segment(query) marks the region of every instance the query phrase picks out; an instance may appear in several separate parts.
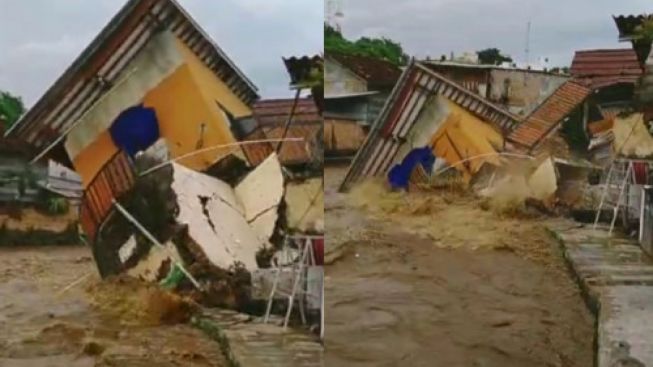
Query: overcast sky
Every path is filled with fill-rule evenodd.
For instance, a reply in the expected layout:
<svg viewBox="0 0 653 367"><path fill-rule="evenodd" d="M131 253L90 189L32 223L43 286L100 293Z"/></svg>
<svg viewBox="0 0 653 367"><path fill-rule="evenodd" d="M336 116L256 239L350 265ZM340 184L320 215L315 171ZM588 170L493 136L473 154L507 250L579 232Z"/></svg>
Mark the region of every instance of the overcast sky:
<svg viewBox="0 0 653 367"><path fill-rule="evenodd" d="M443 54L470 52L489 47L497 47L510 55L518 62L525 62L525 53L527 22L531 20L530 47L530 60L534 61L541 57L548 57L552 66L570 64L574 50L584 49L629 47L631 45L617 42L618 33L611 15L653 13L653 1L649 0L402 0L342 0L345 18L341 25L346 37L355 39L361 36L385 36L400 42L408 53L421 58L428 56L436 58Z"/></svg>
<svg viewBox="0 0 653 367"><path fill-rule="evenodd" d="M321 53L323 46L323 29L324 9L322 0L178 0L259 88L262 97L291 96L288 86L289 80L281 57ZM32 105L79 54L127 0L0 0L0 84L0 88L22 96L28 106Z"/></svg>

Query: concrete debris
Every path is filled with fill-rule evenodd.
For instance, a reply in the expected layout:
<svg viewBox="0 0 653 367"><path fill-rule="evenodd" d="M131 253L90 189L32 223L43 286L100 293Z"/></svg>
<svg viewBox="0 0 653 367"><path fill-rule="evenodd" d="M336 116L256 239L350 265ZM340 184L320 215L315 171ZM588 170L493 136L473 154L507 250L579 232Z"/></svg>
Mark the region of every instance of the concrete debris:
<svg viewBox="0 0 653 367"><path fill-rule="evenodd" d="M323 182L322 178L313 178L300 183L290 182L286 185L285 203L287 207L286 212L286 216L287 224L289 229L305 233L324 233L324 197Z"/></svg>
<svg viewBox="0 0 653 367"><path fill-rule="evenodd" d="M634 113L627 117L616 117L612 131L614 136L613 146L618 150L617 153L626 156L632 157L645 158L653 156L653 137L644 122L642 113Z"/></svg>
<svg viewBox="0 0 653 367"><path fill-rule="evenodd" d="M188 226L189 236L197 243L208 258L214 265L225 269L236 262L242 262L246 268L251 270L257 267L255 257L257 250L261 247L266 245L250 225L245 216L245 211L241 205L235 191L227 184L217 179L202 174L179 165L173 163L174 178L172 189L176 195L179 208L177 222Z"/></svg>

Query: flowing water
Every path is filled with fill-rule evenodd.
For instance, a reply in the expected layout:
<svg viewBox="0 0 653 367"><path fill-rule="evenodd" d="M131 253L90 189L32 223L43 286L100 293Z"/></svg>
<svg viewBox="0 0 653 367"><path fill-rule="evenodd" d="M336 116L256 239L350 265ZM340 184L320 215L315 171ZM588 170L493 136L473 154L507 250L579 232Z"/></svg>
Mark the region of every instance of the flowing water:
<svg viewBox="0 0 653 367"><path fill-rule="evenodd" d="M227 365L216 343L197 330L186 324L167 322L137 317L139 308L165 303L167 298L131 282L108 283L99 281L88 249L80 246L55 246L23 248L0 248L0 367L76 367L133 366L154 367L181 366L218 367ZM142 300L138 297L150 297Z"/></svg>
<svg viewBox="0 0 653 367"><path fill-rule="evenodd" d="M486 209L472 198L456 193L402 194L386 194L376 185L362 186L346 195L336 193L336 186L344 171L343 167L326 170L327 258L330 264L326 267L326 365L355 366L516 366L591 366L593 357L593 319L584 304L575 283L568 276L555 242L544 229L541 218L503 216Z"/></svg>

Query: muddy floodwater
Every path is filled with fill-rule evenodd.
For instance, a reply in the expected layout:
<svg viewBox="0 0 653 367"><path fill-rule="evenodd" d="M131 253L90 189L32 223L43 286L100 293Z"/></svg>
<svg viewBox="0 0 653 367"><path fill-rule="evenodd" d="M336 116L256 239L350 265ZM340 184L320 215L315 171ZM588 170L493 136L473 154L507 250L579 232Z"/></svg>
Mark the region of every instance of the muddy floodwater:
<svg viewBox="0 0 653 367"><path fill-rule="evenodd" d="M543 223L551 219L525 216L521 218L499 215L464 194L434 193L384 196L383 192L372 186L344 195L336 193L337 184L345 172L343 167L326 169L327 226L326 317L325 364L331 366L489 366L506 367L570 366L587 367L593 364L593 318L585 306L574 282L569 277L555 242L545 230Z"/></svg>
<svg viewBox="0 0 653 367"><path fill-rule="evenodd" d="M111 312L111 307L121 307L122 292L134 292L129 288L99 286L101 291L111 290L117 294L113 302L104 303L102 308L94 307L94 297L92 293L100 284L88 249L80 246L58 246L54 247L12 248L0 248L0 367L44 367L129 366L158 367L177 366L218 367L227 366L218 345L199 331L185 324L158 325L122 319L123 312ZM79 279L83 280L62 293L68 286Z"/></svg>

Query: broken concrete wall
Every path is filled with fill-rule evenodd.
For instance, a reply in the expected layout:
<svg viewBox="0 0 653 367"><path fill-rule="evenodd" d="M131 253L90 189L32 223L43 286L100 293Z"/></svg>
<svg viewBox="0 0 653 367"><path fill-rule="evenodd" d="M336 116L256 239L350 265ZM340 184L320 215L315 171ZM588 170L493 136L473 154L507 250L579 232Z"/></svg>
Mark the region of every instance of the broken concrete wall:
<svg viewBox="0 0 653 367"><path fill-rule="evenodd" d="M612 131L614 136L613 146L615 147L616 153L618 155L643 158L653 156L653 137L647 128L644 122L642 113L634 113L624 117L616 117Z"/></svg>
<svg viewBox="0 0 653 367"><path fill-rule="evenodd" d="M286 192L285 197L287 225L290 230L297 231L301 233L324 233L324 199L323 178L314 178L301 182L289 182L286 187Z"/></svg>
<svg viewBox="0 0 653 367"><path fill-rule="evenodd" d="M260 241L266 243L272 235L278 219L278 209L284 194L284 180L280 164L275 153L258 166L255 170L245 177L243 181L236 186L235 192L243 209L243 214L247 222L256 232Z"/></svg>

